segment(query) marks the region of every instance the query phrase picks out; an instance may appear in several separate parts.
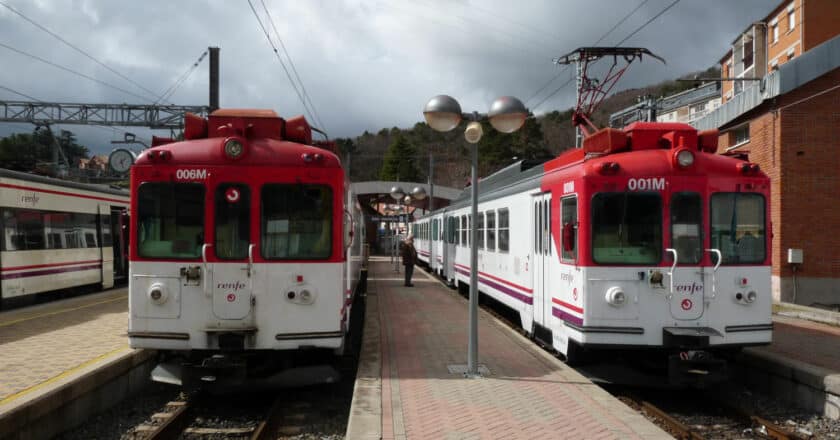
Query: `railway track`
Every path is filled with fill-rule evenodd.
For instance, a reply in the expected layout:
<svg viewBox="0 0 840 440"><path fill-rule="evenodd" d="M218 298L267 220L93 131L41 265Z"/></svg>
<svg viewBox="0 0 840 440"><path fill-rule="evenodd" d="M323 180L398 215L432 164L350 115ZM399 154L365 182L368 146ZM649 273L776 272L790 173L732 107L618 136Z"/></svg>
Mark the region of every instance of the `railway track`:
<svg viewBox="0 0 840 440"><path fill-rule="evenodd" d="M212 410L213 404L210 397L203 396L188 399L168 402L163 410L152 415L149 420L133 428L126 438L137 440L170 440L182 438L190 439L211 438L262 440L274 439L298 435L304 431L304 425L310 422L316 414L310 402L301 401L291 402L284 396L276 398L260 419L230 420L225 421L223 426L213 426L215 421L217 425L220 420ZM253 413L259 413L260 407L258 403L255 408L247 410Z"/></svg>
<svg viewBox="0 0 840 440"><path fill-rule="evenodd" d="M685 407L678 410L663 409L666 405L670 406L674 402L666 402L659 406L644 398L628 393L621 393L619 399L649 418L676 438L682 440L699 440L723 438L753 438L783 440L809 440L811 436L803 435L777 424L747 408L740 407L727 400L725 395L694 395L693 403L682 401L680 403L696 409L692 416L684 415Z"/></svg>

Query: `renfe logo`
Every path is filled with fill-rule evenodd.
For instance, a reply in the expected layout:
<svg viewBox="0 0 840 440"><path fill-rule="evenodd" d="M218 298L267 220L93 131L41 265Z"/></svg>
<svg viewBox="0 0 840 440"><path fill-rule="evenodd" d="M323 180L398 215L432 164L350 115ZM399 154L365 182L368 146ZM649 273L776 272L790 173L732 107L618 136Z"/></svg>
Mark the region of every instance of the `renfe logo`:
<svg viewBox="0 0 840 440"><path fill-rule="evenodd" d="M681 293L693 294L703 291L703 285L695 282L690 283L692 284L674 284L674 290Z"/></svg>
<svg viewBox="0 0 840 440"><path fill-rule="evenodd" d="M221 282L217 283L217 289L224 290L229 290L238 291L246 287L245 283L238 281L232 282Z"/></svg>
<svg viewBox="0 0 840 440"><path fill-rule="evenodd" d="M176 178L183 180L189 180L206 179L207 171L206 169L177 169L176 172Z"/></svg>
<svg viewBox="0 0 840 440"><path fill-rule="evenodd" d="M665 180L664 176L659 178L633 178L629 179L628 184L628 189L632 191L639 190L641 191L646 190L665 190Z"/></svg>

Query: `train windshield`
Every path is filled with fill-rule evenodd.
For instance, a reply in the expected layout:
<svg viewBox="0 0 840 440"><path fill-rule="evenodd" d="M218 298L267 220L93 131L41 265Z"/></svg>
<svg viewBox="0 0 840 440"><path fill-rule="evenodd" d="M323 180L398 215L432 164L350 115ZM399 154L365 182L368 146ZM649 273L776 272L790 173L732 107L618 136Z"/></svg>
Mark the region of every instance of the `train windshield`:
<svg viewBox="0 0 840 440"><path fill-rule="evenodd" d="M267 259L325 259L330 257L332 248L333 193L331 187L320 185L288 184L266 184L261 191L261 233L261 248L262 256Z"/></svg>
<svg viewBox="0 0 840 440"><path fill-rule="evenodd" d="M700 194L692 192L679 192L672 195L670 209L672 246L677 252L679 264L699 264L702 259L704 251L703 246L702 223L702 200Z"/></svg>
<svg viewBox="0 0 840 440"><path fill-rule="evenodd" d="M203 185L190 183L145 183L140 186L138 193L137 238L138 253L141 257L156 258L193 259L201 257L201 248L204 243L204 199L205 189Z"/></svg>
<svg viewBox="0 0 840 440"><path fill-rule="evenodd" d="M601 264L655 264L661 260L662 237L662 204L660 196L654 193L599 193L594 196L592 202L592 241L594 262Z"/></svg>
<svg viewBox="0 0 840 440"><path fill-rule="evenodd" d="M712 247L720 250L723 260L722 264L741 264L762 263L766 258L765 215L765 199L761 194L738 193L716 193L711 196L711 243ZM712 257L715 263L716 257Z"/></svg>

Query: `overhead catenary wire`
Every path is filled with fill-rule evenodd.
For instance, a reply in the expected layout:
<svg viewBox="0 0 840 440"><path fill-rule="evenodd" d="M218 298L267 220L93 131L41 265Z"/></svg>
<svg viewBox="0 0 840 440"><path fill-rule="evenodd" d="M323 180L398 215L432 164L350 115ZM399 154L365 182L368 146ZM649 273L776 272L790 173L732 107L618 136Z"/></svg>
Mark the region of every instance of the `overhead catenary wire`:
<svg viewBox="0 0 840 440"><path fill-rule="evenodd" d="M107 65L86 51L71 43L59 35L25 15L23 13L12 7L4 1L0 0L0 4L7 9L41 30L45 32L95 63L138 88L148 93L152 96L157 96L155 93L127 76ZM144 100L152 101L154 100L147 97L143 97Z"/></svg>
<svg viewBox="0 0 840 440"><path fill-rule="evenodd" d="M616 46L620 46L650 24L680 2L680 0L674 0L674 1L633 31L629 34L623 39L616 44ZM558 93L567 84L571 82L571 80L557 89L539 103L541 104L549 99ZM534 109L535 109L539 106L535 106Z"/></svg>
<svg viewBox="0 0 840 440"><path fill-rule="evenodd" d="M144 100L148 100L148 98L107 82L98 79L67 67L53 62L40 57L18 49L0 42L0 46L6 49L19 54L36 60L89 80L121 92Z"/></svg>
<svg viewBox="0 0 840 440"><path fill-rule="evenodd" d="M174 93L186 80L198 66L201 62L207 55L208 51L205 49L198 59L189 67L185 71L173 84L162 93L154 103L157 104L162 101L168 100Z"/></svg>
<svg viewBox="0 0 840 440"><path fill-rule="evenodd" d="M307 100L312 111L320 128L326 132L326 127L316 109L299 75L291 56L287 50L279 33L275 25L275 23L264 1L265 0L260 0L267 17L277 39L285 55L288 60L297 81L301 88L304 98Z"/></svg>
<svg viewBox="0 0 840 440"><path fill-rule="evenodd" d="M277 59L280 63L291 85L298 97L304 108L304 110L309 118L314 122L316 120L309 108L305 99L293 80L291 74L280 56L279 52L263 22L256 10L251 0L247 0L250 7L259 25L271 47Z"/></svg>
<svg viewBox="0 0 840 440"><path fill-rule="evenodd" d="M593 46L597 46L601 42L610 34L633 15L650 0L643 0L633 9L624 15L624 17L617 22L594 43ZM560 77L568 68L568 66L564 66L559 72L536 91L531 97L526 100L526 104L536 97L552 83ZM548 99L561 90L571 82L567 81L556 90L537 104L534 108L538 107Z"/></svg>

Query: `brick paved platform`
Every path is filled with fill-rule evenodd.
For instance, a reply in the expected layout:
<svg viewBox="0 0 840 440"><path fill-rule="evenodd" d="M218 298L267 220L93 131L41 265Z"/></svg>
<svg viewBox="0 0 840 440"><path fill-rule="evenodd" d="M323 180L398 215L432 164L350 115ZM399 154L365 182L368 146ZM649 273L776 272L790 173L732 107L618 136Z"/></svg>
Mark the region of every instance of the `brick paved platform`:
<svg viewBox="0 0 840 440"><path fill-rule="evenodd" d="M522 438L651 439L671 437L640 415L564 364L483 311L479 311L479 363L486 366L490 374L484 378L470 379L450 372L447 366L466 363L467 335L467 301L422 271L415 272L415 287L404 287L385 260L371 259L368 283L368 304L363 351L347 433L347 439L447 439Z"/></svg>
<svg viewBox="0 0 840 440"><path fill-rule="evenodd" d="M129 350L126 334L127 320L127 289L123 288L96 294L88 295L0 313L0 412L18 398L71 374L76 369L97 361Z"/></svg>

